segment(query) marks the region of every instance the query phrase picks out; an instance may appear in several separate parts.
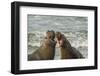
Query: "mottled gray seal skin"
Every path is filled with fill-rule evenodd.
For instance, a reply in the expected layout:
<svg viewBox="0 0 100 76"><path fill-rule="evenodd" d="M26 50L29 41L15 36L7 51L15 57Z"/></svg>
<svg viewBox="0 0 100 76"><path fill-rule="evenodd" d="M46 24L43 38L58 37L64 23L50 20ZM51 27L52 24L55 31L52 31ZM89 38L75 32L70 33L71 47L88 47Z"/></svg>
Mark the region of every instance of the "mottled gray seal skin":
<svg viewBox="0 0 100 76"><path fill-rule="evenodd" d="M35 52L31 53L33 54L28 55L28 59L29 61L36 60L50 60L54 59L55 52L55 48L56 42L54 40L55 36L55 32L53 31L47 31L46 34L45 40L44 38L41 45Z"/></svg>
<svg viewBox="0 0 100 76"><path fill-rule="evenodd" d="M58 44L59 42L59 45L61 53L61 59L74 59L83 58L82 54L79 52L74 48L73 48L69 42L64 35L59 32L56 32L56 39Z"/></svg>

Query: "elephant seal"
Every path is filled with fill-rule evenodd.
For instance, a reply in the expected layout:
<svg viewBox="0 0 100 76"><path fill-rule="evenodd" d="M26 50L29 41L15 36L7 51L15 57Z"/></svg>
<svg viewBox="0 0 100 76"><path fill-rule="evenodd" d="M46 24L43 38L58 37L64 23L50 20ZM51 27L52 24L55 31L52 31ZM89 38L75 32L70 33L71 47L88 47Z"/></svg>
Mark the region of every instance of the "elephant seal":
<svg viewBox="0 0 100 76"><path fill-rule="evenodd" d="M73 48L69 42L64 35L59 32L56 32L56 40L59 45L61 53L61 59L70 59L83 58L82 54L79 52L74 48Z"/></svg>
<svg viewBox="0 0 100 76"><path fill-rule="evenodd" d="M50 60L54 59L55 52L55 48L56 42L54 40L55 36L55 32L53 31L48 31L46 32L46 36L42 41L41 46L34 52L32 54L28 55L28 59L29 61L36 60Z"/></svg>

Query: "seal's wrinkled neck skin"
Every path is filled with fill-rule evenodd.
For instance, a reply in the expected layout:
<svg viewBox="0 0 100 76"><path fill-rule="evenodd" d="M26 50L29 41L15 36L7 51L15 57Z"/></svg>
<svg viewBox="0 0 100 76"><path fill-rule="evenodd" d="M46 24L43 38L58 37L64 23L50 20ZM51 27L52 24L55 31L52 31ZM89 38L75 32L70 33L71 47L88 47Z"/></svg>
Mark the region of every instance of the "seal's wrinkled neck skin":
<svg viewBox="0 0 100 76"><path fill-rule="evenodd" d="M52 47L52 40L50 39L45 39L42 45L44 49L45 48Z"/></svg>

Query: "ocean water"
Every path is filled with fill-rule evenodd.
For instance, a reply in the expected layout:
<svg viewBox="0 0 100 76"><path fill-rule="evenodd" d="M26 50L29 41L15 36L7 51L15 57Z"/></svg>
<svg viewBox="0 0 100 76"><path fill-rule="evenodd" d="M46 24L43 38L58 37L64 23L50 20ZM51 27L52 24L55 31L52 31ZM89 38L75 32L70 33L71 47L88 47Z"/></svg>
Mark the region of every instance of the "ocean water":
<svg viewBox="0 0 100 76"><path fill-rule="evenodd" d="M30 54L35 51L36 51L36 50L40 45L40 43L45 36L46 31L50 30L54 30L55 32L58 31L64 34L69 41L73 47L75 47L86 59L88 56L88 30L87 32L88 28L88 18L86 17L70 16L59 16L43 15L35 15L29 14L27 18L28 24L28 54ZM61 56L59 48L56 48L56 52L54 60L55 59L60 59L60 54Z"/></svg>

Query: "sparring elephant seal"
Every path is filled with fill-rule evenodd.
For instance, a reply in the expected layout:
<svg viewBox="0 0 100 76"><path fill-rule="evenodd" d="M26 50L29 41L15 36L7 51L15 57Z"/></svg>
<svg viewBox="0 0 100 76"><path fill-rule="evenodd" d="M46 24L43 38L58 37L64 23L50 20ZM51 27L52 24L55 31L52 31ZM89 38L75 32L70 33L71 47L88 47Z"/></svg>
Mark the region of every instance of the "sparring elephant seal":
<svg viewBox="0 0 100 76"><path fill-rule="evenodd" d="M55 36L55 32L53 31L48 31L47 30L45 39L43 39L40 47L33 53L29 55L28 54L28 59L29 61L36 60L50 60L54 59L55 52L55 48L56 42L54 40Z"/></svg>
<svg viewBox="0 0 100 76"><path fill-rule="evenodd" d="M61 59L70 59L83 58L82 54L79 52L74 48L73 48L69 42L64 35L59 32L56 32L56 40L59 45L61 53Z"/></svg>

